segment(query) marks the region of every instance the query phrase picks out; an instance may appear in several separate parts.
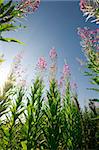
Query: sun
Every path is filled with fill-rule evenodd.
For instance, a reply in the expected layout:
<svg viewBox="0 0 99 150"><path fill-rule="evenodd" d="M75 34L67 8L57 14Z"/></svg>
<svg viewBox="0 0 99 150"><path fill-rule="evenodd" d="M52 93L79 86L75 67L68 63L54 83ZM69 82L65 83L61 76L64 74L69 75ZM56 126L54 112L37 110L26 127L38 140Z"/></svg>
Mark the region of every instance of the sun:
<svg viewBox="0 0 99 150"><path fill-rule="evenodd" d="M5 69L5 66L0 66L0 87L2 87L7 78L8 72L9 72L9 68L6 67Z"/></svg>

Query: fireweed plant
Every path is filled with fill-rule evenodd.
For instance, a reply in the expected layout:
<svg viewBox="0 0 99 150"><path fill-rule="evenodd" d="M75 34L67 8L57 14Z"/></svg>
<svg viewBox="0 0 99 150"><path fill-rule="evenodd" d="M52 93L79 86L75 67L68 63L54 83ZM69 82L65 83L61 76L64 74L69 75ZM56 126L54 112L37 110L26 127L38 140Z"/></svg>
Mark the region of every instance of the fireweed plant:
<svg viewBox="0 0 99 150"><path fill-rule="evenodd" d="M56 49L52 48L49 53L50 61L49 67L44 57L39 58L36 66L37 72L36 76L30 86L27 86L25 78L25 72L22 66L23 53L18 54L14 59L7 79L5 83L0 91L0 149L3 150L59 150L87 150L91 149L98 150L98 143L99 138L98 133L98 125L97 120L93 120L97 114L95 106L91 102L90 107L91 109L86 108L83 110L81 110L78 99L77 94L77 86L75 82L71 82L71 73L69 65L65 61L59 82L57 79L58 66L57 63L58 59L58 55ZM24 0L13 2L15 1L9 0L8 2L4 2L4 0L0 0L0 40L8 42L16 42L21 43L18 40L10 38L4 38L1 34L7 31L15 30L20 27L15 24L17 19L23 18L29 13L33 13L39 6L41 0ZM91 32L90 35L94 34L93 39L93 47L88 39L89 49L85 46L85 53L87 57L88 61L88 69L92 68L92 74L96 79L92 78L91 80L98 84L97 72L95 68L98 60L98 56L97 50L98 46L96 43L96 32ZM0 64L4 61L3 55L0 55ZM48 71L48 78L47 82L44 82L46 74ZM86 40L89 36L85 34L84 39L85 45ZM49 88L46 89L46 85L48 82ZM94 64L93 58L90 59L90 57L94 57L95 62ZM91 50L95 48L95 52ZM86 29L83 31L87 33ZM98 17L95 15L96 19ZM96 74L93 73L95 71Z"/></svg>
<svg viewBox="0 0 99 150"><path fill-rule="evenodd" d="M11 68L10 74L3 88L2 96L0 98L0 114L0 150L11 150L15 149L22 150L86 150L93 149L98 150L97 122L92 120L96 114L91 110L87 109L81 110L78 100L77 93L77 86L75 82L71 82L71 74L69 65L65 61L63 68L61 76L59 82L56 77L57 71L57 65L58 55L56 49L52 48L49 54L50 60L50 64L49 69L46 60L43 56L39 58L37 64L37 71L38 73L30 87L24 88L23 84L15 84L15 82L19 82L19 74L21 75L22 72L19 69L21 65L22 54L18 54L15 58L14 63ZM48 72L49 74L48 78L49 88L45 89L44 72ZM22 75L20 80L24 79ZM6 103L2 102L6 100Z"/></svg>
<svg viewBox="0 0 99 150"><path fill-rule="evenodd" d="M85 55L86 58L86 62L84 62L85 68L86 68L85 73L85 75L89 77L89 79L90 83L94 86L90 88L87 89L92 90L93 90L97 92L99 92L99 29L93 30L88 29L90 28L78 28L78 35L80 36L81 40L80 45L81 43L82 50ZM95 112L97 111L94 108L93 110L94 106L94 102L99 102L99 99L95 98L94 99L90 99L89 104L90 109L94 112L96 120L97 119L99 119L99 114Z"/></svg>
<svg viewBox="0 0 99 150"><path fill-rule="evenodd" d="M90 18L94 19L90 21L93 22L97 22L95 23L99 24L99 0L80 0L80 5L79 3L80 7L80 10L83 12L83 16L87 16L86 21L90 19Z"/></svg>
<svg viewBox="0 0 99 150"><path fill-rule="evenodd" d="M24 53L22 50L21 52L17 54L13 60L13 62L11 66L11 69L10 69L8 77L12 77L13 81L13 85L16 85L20 87L21 85L21 87L25 87L26 83L26 79L25 81L26 75L26 70L22 65L22 61L24 54Z"/></svg>
<svg viewBox="0 0 99 150"><path fill-rule="evenodd" d="M78 28L78 35L80 36L81 40L81 45L86 58L86 62L82 61L79 58L78 60L82 66L84 65L86 69L85 74L87 77L88 75L91 84L95 86L92 87L87 89L93 90L99 92L99 31L98 27L96 30L91 30L88 28ZM97 0L92 1L90 0L80 0L80 10L83 12L83 16L87 16L86 21L90 19L91 17L91 22L96 22L94 23L99 24L99 1ZM99 120L99 116L98 109L96 112L95 103L95 102L99 102L99 99L95 98L94 99L90 99L89 104L90 109L93 111L94 115L95 118L92 119L95 124L97 125L94 126L99 126L96 121L97 120ZM83 118L84 124L84 128L88 127L85 120L89 120L89 114L90 115L87 109L86 107L85 110L84 116L87 116ZM88 149L88 146L91 149L89 145L90 141L92 138L86 141L86 137L88 137L89 136L87 132L86 131L85 137L86 145L85 149ZM97 128L92 128L92 134L94 134L97 129L99 130L99 127ZM96 142L96 138L95 137L94 142ZM94 147L94 149L97 149L97 147ZM89 121L89 125L90 124L91 122ZM98 135L98 139L99 141L99 137ZM93 17L93 21L92 19ZM99 133L98 134L99 136Z"/></svg>
<svg viewBox="0 0 99 150"><path fill-rule="evenodd" d="M38 9L40 2L40 0L23 0L17 1L9 0L6 2L3 1L5 0L0 0L0 39L1 41L10 42L16 42L21 44L23 43L18 40L14 38L6 38L2 36L2 34L8 31L13 31L18 29L19 28L23 27L22 25L18 23L20 21L17 21L21 18L24 18L27 14L32 13L33 13Z"/></svg>
<svg viewBox="0 0 99 150"><path fill-rule="evenodd" d="M21 24L20 23L19 19L22 18L27 17L25 16L31 13L34 13L38 8L40 4L40 0L23 0L17 1L11 0L7 0L7 2L3 1L5 0L0 0L0 41L9 42L16 42L20 44L22 44L24 43L20 41L15 38L7 38L3 36L3 34L9 31L9 32L12 31L16 31L17 29L25 27ZM4 61L4 55L0 53L0 66Z"/></svg>
<svg viewBox="0 0 99 150"><path fill-rule="evenodd" d="M85 75L86 75L90 77L90 83L97 86L97 88L89 88L91 89L99 92L99 87L98 89L99 83L99 29L93 30L88 29L90 28L78 28L78 35L80 36L81 40L80 45L81 43L81 46L86 58L85 67L88 69L85 71Z"/></svg>

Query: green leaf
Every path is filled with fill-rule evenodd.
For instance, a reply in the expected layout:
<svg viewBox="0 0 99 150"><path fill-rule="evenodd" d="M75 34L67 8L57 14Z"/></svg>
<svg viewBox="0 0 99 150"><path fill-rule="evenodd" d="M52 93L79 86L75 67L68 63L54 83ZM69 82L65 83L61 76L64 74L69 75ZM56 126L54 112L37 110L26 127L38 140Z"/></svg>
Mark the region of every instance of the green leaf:
<svg viewBox="0 0 99 150"><path fill-rule="evenodd" d="M89 90L93 90L97 92L99 92L99 89L97 88L86 88Z"/></svg>
<svg viewBox="0 0 99 150"><path fill-rule="evenodd" d="M23 150L27 150L27 141L22 141L21 143Z"/></svg>
<svg viewBox="0 0 99 150"><path fill-rule="evenodd" d="M24 44L24 43L14 38L5 38L1 37L0 39L1 41L10 42L15 42L20 44Z"/></svg>
<svg viewBox="0 0 99 150"><path fill-rule="evenodd" d="M10 1L1 7L0 14L0 18L4 12L8 10L7 9L11 6L12 2L12 0L10 0Z"/></svg>
<svg viewBox="0 0 99 150"><path fill-rule="evenodd" d="M85 73L85 76L92 76L93 74L89 72L85 72L87 71L83 72Z"/></svg>
<svg viewBox="0 0 99 150"><path fill-rule="evenodd" d="M95 102L99 102L99 99L92 99L91 101Z"/></svg>
<svg viewBox="0 0 99 150"><path fill-rule="evenodd" d="M11 22L13 17L14 16L6 16L6 17L1 20L0 19L0 24L7 23L7 22Z"/></svg>
<svg viewBox="0 0 99 150"><path fill-rule="evenodd" d="M0 0L0 6L4 1L5 0Z"/></svg>
<svg viewBox="0 0 99 150"><path fill-rule="evenodd" d="M93 118L90 120L96 121L94 120L99 120L99 116L95 117L97 118Z"/></svg>
<svg viewBox="0 0 99 150"><path fill-rule="evenodd" d="M0 32L9 31L14 30L20 27L18 26L14 26L13 24L9 24L5 23L7 24L1 24L0 27Z"/></svg>

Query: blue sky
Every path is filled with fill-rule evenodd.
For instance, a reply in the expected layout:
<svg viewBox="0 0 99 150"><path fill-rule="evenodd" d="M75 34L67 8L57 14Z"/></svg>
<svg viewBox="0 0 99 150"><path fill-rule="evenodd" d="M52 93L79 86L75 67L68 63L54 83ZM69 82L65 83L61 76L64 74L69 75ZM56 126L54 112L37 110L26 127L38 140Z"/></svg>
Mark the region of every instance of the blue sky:
<svg viewBox="0 0 99 150"><path fill-rule="evenodd" d="M23 24L27 26L27 28L25 29L21 29L16 32L11 32L6 34L5 36L10 37L14 37L21 40L21 41L25 42L25 46L13 43L8 43L0 42L0 52L3 52L5 56L6 60L6 61L3 65L6 74L8 70L14 56L19 52L24 50L25 52L25 57L23 61L23 63L28 69L30 73L30 77L28 78L32 78L34 70L34 67L37 61L38 57L43 56L47 59L47 60L49 64L49 58L48 54L50 49L54 46L56 49L58 53L58 64L59 68L58 71L60 75L61 69L64 63L64 59L66 59L70 66L72 74L72 79L77 82L78 88L78 93L79 99L81 106L82 106L88 102L88 98L97 97L98 97L97 93L90 91L89 92L86 88L91 86L88 82L88 78L83 75L79 69L80 67L77 61L76 62L76 57L78 57L84 59L83 52L82 54L80 43L80 39L78 35L77 34L77 29L78 27L82 27L82 28L86 26L91 28L92 29L96 29L97 27L96 23L85 22L85 18L82 14L79 8L79 2L74 0L70 1L62 1L43 0L38 10L33 14L29 15L24 19L21 20Z"/></svg>

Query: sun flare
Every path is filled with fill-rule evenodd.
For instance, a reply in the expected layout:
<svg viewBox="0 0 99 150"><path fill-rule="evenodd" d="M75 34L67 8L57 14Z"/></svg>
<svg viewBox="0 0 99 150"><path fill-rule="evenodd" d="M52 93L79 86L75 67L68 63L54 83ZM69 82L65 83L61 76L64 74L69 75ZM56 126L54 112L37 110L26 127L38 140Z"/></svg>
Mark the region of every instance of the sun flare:
<svg viewBox="0 0 99 150"><path fill-rule="evenodd" d="M7 78L8 73L9 69L7 67L5 70L5 67L1 67L0 70L0 89L2 87Z"/></svg>

